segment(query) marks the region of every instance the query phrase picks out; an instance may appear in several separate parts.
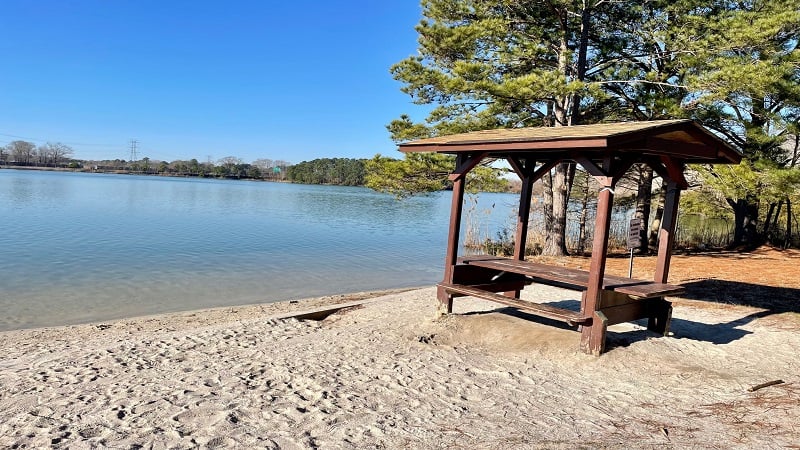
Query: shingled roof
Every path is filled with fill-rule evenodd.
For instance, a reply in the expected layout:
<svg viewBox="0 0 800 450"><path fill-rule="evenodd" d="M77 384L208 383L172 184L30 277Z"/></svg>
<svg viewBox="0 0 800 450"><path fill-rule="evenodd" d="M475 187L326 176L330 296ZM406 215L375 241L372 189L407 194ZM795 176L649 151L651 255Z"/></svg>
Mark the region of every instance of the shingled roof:
<svg viewBox="0 0 800 450"><path fill-rule="evenodd" d="M527 153L539 159L563 158L569 150L580 150L583 155L597 153L598 158L610 150L618 154L633 153L641 155L669 156L687 163L738 164L743 156L730 145L692 120L660 120L662 121L628 122L558 127L534 127L487 130L422 139L400 144L399 149L403 152L435 152L451 154L478 152L487 152L489 157L507 157Z"/></svg>

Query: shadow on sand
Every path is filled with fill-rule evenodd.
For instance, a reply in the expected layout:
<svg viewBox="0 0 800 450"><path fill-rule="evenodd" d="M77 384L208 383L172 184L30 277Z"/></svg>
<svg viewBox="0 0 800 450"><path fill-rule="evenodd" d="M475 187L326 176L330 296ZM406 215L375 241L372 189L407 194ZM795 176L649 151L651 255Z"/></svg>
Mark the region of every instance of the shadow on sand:
<svg viewBox="0 0 800 450"><path fill-rule="evenodd" d="M800 313L800 289L775 287L732 281L712 279L683 283L687 291L680 298L722 304L748 306L761 310L731 321L712 324L673 317L669 333L675 338L696 340L717 344L727 344L753 333L740 328L757 319L776 314L789 313ZM635 331L617 332L610 328L607 336L607 350L619 347L625 347L634 343L658 336L657 334L646 330L647 320L632 322L640 326ZM564 329L576 330L576 327L570 327L564 323L529 314L508 306L494 311L539 323ZM579 311L581 302L575 299L546 303L555 307ZM487 314L487 311L466 314Z"/></svg>

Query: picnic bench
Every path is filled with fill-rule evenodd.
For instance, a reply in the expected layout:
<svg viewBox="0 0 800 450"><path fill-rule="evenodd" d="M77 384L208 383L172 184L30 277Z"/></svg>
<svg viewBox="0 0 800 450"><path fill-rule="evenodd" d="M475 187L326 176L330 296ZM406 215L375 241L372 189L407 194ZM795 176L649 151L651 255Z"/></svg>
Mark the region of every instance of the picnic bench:
<svg viewBox="0 0 800 450"><path fill-rule="evenodd" d="M473 296L490 300L579 327L581 331L581 351L599 356L604 351L607 325L648 317L648 328L663 334L667 332L672 309L665 297L682 293L682 287L667 284L681 190L689 187L683 172L687 164L738 164L743 156L729 144L691 120L662 120L642 122L604 123L588 125L496 129L432 137L399 144L401 152L435 152L455 156L455 167L448 179L452 182L452 200L443 279L436 290L442 314L452 313L453 297ZM597 202L589 271L551 266L525 261L526 246L534 183L557 168L564 174L575 168L579 164L593 179L597 188ZM613 201L618 180L634 165L646 166L663 179L665 192L663 212L658 231L658 257L652 281L634 280L605 275ZM459 239L466 181L471 170L479 165L504 160L521 179L521 186L513 258L483 257L459 257ZM581 291L581 309L576 311L523 301L518 292L533 283L551 284ZM564 247L565 234L561 233L557 239Z"/></svg>
<svg viewBox="0 0 800 450"><path fill-rule="evenodd" d="M587 291L590 275L588 271L488 255L460 257L454 271L454 282L442 282L437 285L448 297L471 296L510 306L535 315L566 323L571 326L598 325L604 337L606 328L611 325L647 318L649 329L663 335L668 333L672 310L671 303L665 300L665 296L680 295L685 291L683 287L664 283L605 275L603 279L601 297L595 311L575 311L546 304L519 300L519 290L532 283L550 285L583 292ZM497 292L507 292L503 296Z"/></svg>

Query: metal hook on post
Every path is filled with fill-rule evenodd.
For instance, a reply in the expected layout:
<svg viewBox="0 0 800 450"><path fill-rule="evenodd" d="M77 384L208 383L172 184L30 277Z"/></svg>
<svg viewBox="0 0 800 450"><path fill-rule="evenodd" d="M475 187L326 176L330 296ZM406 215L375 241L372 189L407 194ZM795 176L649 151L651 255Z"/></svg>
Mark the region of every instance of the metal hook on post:
<svg viewBox="0 0 800 450"><path fill-rule="evenodd" d="M607 190L613 195L615 194L614 190L610 187L602 187L599 192L601 192L605 190Z"/></svg>

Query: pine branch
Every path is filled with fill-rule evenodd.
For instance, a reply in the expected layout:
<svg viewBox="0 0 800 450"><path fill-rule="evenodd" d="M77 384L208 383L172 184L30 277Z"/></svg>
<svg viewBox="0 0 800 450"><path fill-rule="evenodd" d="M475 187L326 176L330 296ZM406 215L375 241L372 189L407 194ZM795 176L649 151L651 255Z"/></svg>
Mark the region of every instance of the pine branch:
<svg viewBox="0 0 800 450"><path fill-rule="evenodd" d="M599 85L616 84L636 84L653 85L660 86L675 87L684 89L688 89L689 87L685 85L654 81L639 79L634 79L630 80L618 80L598 81L592 82Z"/></svg>

